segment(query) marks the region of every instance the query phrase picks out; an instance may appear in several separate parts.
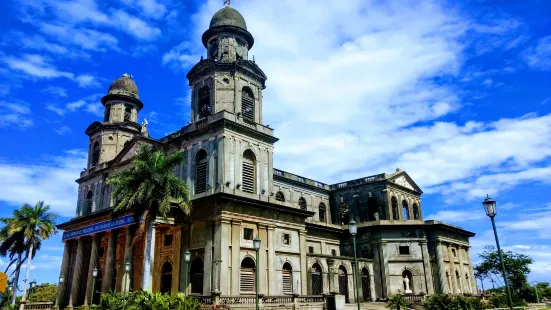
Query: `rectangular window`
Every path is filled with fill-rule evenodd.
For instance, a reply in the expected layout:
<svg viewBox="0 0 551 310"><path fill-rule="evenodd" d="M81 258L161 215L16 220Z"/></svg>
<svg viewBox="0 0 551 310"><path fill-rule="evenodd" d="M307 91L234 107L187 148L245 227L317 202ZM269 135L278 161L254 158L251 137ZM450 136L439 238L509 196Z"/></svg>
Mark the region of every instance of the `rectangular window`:
<svg viewBox="0 0 551 310"><path fill-rule="evenodd" d="M314 253L314 247L313 246L309 246L308 249L309 253L312 254Z"/></svg>
<svg viewBox="0 0 551 310"><path fill-rule="evenodd" d="M452 248L452 251L453 257L457 257L457 255L456 250Z"/></svg>
<svg viewBox="0 0 551 310"><path fill-rule="evenodd" d="M254 238L253 233L253 229L248 228L244 228L243 233L243 239L246 240L253 240Z"/></svg>
<svg viewBox="0 0 551 310"><path fill-rule="evenodd" d="M170 246L172 245L173 241L173 235L171 234L167 234L169 235L165 235L164 241L164 245L165 247Z"/></svg>
<svg viewBox="0 0 551 310"><path fill-rule="evenodd" d="M337 251L334 249L332 249L331 252L332 256L337 256Z"/></svg>
<svg viewBox="0 0 551 310"><path fill-rule="evenodd" d="M292 244L291 243L291 238L290 234L283 234L283 244L288 245Z"/></svg>
<svg viewBox="0 0 551 310"><path fill-rule="evenodd" d="M252 268L241 268L240 277L240 291L246 293L254 293L255 291L255 270Z"/></svg>
<svg viewBox="0 0 551 310"><path fill-rule="evenodd" d="M410 250L409 246L399 246L399 254L402 255L410 255Z"/></svg>

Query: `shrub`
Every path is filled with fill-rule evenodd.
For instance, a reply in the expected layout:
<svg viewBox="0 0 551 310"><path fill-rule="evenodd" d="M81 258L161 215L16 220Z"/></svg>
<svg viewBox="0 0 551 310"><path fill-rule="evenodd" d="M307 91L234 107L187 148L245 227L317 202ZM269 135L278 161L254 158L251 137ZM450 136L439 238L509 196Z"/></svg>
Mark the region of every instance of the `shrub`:
<svg viewBox="0 0 551 310"><path fill-rule="evenodd" d="M176 295L171 295L158 293L140 292L127 293L115 292L102 295L100 302L97 308L99 310L159 310L184 309L184 303L187 305L187 309L192 310L199 310L200 306L199 302L192 298L188 298L184 301L184 296L181 292Z"/></svg>
<svg viewBox="0 0 551 310"><path fill-rule="evenodd" d="M403 295L398 294L391 297L389 299L386 306L390 309L397 309L399 305L400 309L408 309L409 305L408 301L405 299Z"/></svg>
<svg viewBox="0 0 551 310"><path fill-rule="evenodd" d="M428 298L424 305L424 310L480 310L484 309L481 300L468 298L461 296L455 296L439 294L435 294Z"/></svg>

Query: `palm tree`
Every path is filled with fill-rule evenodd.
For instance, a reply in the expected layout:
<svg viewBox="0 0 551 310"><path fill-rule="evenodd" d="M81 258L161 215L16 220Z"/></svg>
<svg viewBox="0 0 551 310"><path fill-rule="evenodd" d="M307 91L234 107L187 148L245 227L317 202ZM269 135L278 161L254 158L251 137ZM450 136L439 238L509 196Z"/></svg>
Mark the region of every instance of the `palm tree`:
<svg viewBox="0 0 551 310"><path fill-rule="evenodd" d="M22 301L26 301L27 284L26 286L29 277L31 260L39 248L42 240L46 240L52 235L57 233L55 222L57 215L50 211L50 207L48 205L44 205L44 201L39 201L34 207L28 204L24 204L21 208L13 211L13 217L7 220L7 233L10 235L21 234L25 240L24 244L26 255L27 264L22 297Z"/></svg>
<svg viewBox="0 0 551 310"><path fill-rule="evenodd" d="M153 229L153 223L158 216L165 218L174 206L188 215L191 209L187 184L173 173L173 169L183 161L183 155L179 152L167 155L161 151L156 151L149 147L143 147L134 158L132 167L121 171L109 177L107 183L115 186L112 196L116 204L114 208L115 213L132 211L136 221L144 220L140 222L133 242L133 246L139 239L145 237L144 275L142 279L142 289L150 291L151 250L151 241Z"/></svg>

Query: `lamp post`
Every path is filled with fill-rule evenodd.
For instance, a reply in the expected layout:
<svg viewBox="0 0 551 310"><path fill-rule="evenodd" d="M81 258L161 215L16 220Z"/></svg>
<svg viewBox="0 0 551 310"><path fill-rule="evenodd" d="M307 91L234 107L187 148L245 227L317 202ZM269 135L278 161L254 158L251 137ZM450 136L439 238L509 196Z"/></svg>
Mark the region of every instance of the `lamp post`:
<svg viewBox="0 0 551 310"><path fill-rule="evenodd" d="M490 217L491 221L496 242L498 252L501 264L504 281L509 307L512 310L513 310L513 305L507 278L507 275L500 246L497 232L494 219L497 213L496 208L496 201L487 196L488 197L484 200L483 205L486 213L488 217Z"/></svg>
<svg viewBox="0 0 551 310"><path fill-rule="evenodd" d="M358 267L356 249L356 241L355 237L357 233L357 225L355 221L351 220L348 225L349 231L352 236L353 240L354 260L354 269L355 283L356 291L357 309L360 310L359 287L358 280Z"/></svg>
<svg viewBox="0 0 551 310"><path fill-rule="evenodd" d="M95 294L95 290L96 280L98 273L98 268L96 267L95 266L92 272L92 275L93 279L92 286L91 299L90 297L91 303L90 301L91 307L94 305Z"/></svg>
<svg viewBox="0 0 551 310"><path fill-rule="evenodd" d="M55 302L54 309L59 309L59 293L63 284L64 280L64 276L62 275L60 275L58 282L57 292Z"/></svg>
<svg viewBox="0 0 551 310"><path fill-rule="evenodd" d="M536 281L532 281L534 282L531 282L534 286L536 294L536 302L539 303L539 297L537 285L539 283Z"/></svg>
<svg viewBox="0 0 551 310"><path fill-rule="evenodd" d="M184 294L185 292L184 299L184 310L187 310L187 300L188 284L188 280L189 264L191 257L191 252L188 250L186 250L185 255L186 270L185 271L185 281Z"/></svg>
<svg viewBox="0 0 551 310"><path fill-rule="evenodd" d="M131 270L131 264L130 262L126 262L124 266L124 272L125 270L124 278L125 276L124 280L125 284L124 285L124 291L127 292L129 291L128 283L129 281L129 274Z"/></svg>
<svg viewBox="0 0 551 310"><path fill-rule="evenodd" d="M259 255L259 251L261 244L261 239L257 237L253 239L253 245L256 253L256 257L255 280L255 289L256 297L255 302L256 306L256 310L259 310L259 305L258 286L258 269Z"/></svg>
<svg viewBox="0 0 551 310"><path fill-rule="evenodd" d="M29 299L32 293L33 293L34 289L36 286L36 281L34 280L30 282L29 283L29 293L28 295Z"/></svg>

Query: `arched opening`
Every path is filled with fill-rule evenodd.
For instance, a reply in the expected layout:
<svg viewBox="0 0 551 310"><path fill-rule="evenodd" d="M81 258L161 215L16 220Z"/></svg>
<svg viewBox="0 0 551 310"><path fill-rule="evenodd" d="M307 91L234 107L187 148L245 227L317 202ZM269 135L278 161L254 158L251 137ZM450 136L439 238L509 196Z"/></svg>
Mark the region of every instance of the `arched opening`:
<svg viewBox="0 0 551 310"><path fill-rule="evenodd" d="M245 257L241 262L240 279L240 289L241 293L255 293L255 271L256 273L255 263L253 259L249 257Z"/></svg>
<svg viewBox="0 0 551 310"><path fill-rule="evenodd" d="M209 117L207 116L211 115L210 90L208 86L204 86L199 89L198 98L198 104L199 118Z"/></svg>
<svg viewBox="0 0 551 310"><path fill-rule="evenodd" d="M320 265L316 263L312 266L311 271L311 281L312 295L322 295L323 289L323 284L322 269Z"/></svg>
<svg viewBox="0 0 551 310"><path fill-rule="evenodd" d="M361 271L361 278L362 292L363 300L366 301L372 300L371 299L370 282L370 278L368 269L364 267Z"/></svg>
<svg viewBox="0 0 551 310"><path fill-rule="evenodd" d="M327 222L326 215L326 207L324 203L320 203L319 206L318 210L319 216L319 221L322 222L326 223Z"/></svg>
<svg viewBox="0 0 551 310"><path fill-rule="evenodd" d="M411 271L406 269L402 272L403 284L403 288L405 293L411 293L414 291L413 284L413 276L411 272Z"/></svg>
<svg viewBox="0 0 551 310"><path fill-rule="evenodd" d="M284 194L280 191L278 191L275 196L275 199L278 201L284 202L285 200Z"/></svg>
<svg viewBox="0 0 551 310"><path fill-rule="evenodd" d="M293 283L292 270L292 266L287 262L283 265L282 270L282 275L283 293L286 294L292 294L293 292Z"/></svg>
<svg viewBox="0 0 551 310"><path fill-rule="evenodd" d="M301 210L306 210L307 208L306 200L302 197L300 197L298 201L298 204Z"/></svg>
<svg viewBox="0 0 551 310"><path fill-rule="evenodd" d="M348 206L345 202L341 202L339 208L340 217L341 225L344 225L349 223L349 210Z"/></svg>
<svg viewBox="0 0 551 310"><path fill-rule="evenodd" d="M398 203L396 197L392 196L391 200L392 210L392 219L395 220L399 220L398 205Z"/></svg>
<svg viewBox="0 0 551 310"><path fill-rule="evenodd" d="M249 193L254 194L256 193L256 158L254 153L249 149L243 153L242 176L242 190Z"/></svg>
<svg viewBox="0 0 551 310"><path fill-rule="evenodd" d="M93 208L94 194L91 190L87 192L86 199L86 209L85 213L86 215L91 213Z"/></svg>
<svg viewBox="0 0 551 310"><path fill-rule="evenodd" d="M455 271L456 281L456 285L457 293L460 294L462 293L461 286L461 281L460 276L461 278L459 271L457 270Z"/></svg>
<svg viewBox="0 0 551 310"><path fill-rule="evenodd" d="M124 121L131 121L131 107L127 106L125 106Z"/></svg>
<svg viewBox="0 0 551 310"><path fill-rule="evenodd" d="M99 304L101 296L102 281L102 277L103 275L101 269L98 269L98 272L96 277L95 280L94 292L92 292L92 299L94 304Z"/></svg>
<svg viewBox="0 0 551 310"><path fill-rule="evenodd" d="M420 219L419 207L418 206L415 202L412 207L413 211L413 219L416 220Z"/></svg>
<svg viewBox="0 0 551 310"><path fill-rule="evenodd" d="M338 278L339 290L339 294L345 296L345 302L347 303L349 302L348 285L348 277L347 272L344 266L341 265L338 270Z"/></svg>
<svg viewBox="0 0 551 310"><path fill-rule="evenodd" d="M201 149L196 155L196 159L195 161L196 165L195 178L195 194L202 193L206 191L207 183L207 166L208 168L207 159L207 154L205 150Z"/></svg>
<svg viewBox="0 0 551 310"><path fill-rule="evenodd" d="M99 142L96 141L93 145L92 151L92 155L91 166L94 166L98 164L99 163L100 155L100 146Z"/></svg>
<svg viewBox="0 0 551 310"><path fill-rule="evenodd" d="M242 105L241 107L243 119L252 122L254 122L254 117L255 113L254 108L254 95L252 91L249 87L243 87L242 92Z"/></svg>
<svg viewBox="0 0 551 310"><path fill-rule="evenodd" d="M108 122L110 118L110 115L111 105L107 105L109 106L106 106L104 113L104 122Z"/></svg>
<svg viewBox="0 0 551 310"><path fill-rule="evenodd" d="M162 266L161 271L160 292L163 293L170 293L172 288L172 267L171 263L167 261Z"/></svg>
<svg viewBox="0 0 551 310"><path fill-rule="evenodd" d="M191 293L196 294L202 294L203 292L203 284L204 266L203 262L200 258L196 258L192 263L190 266L190 277Z"/></svg>
<svg viewBox="0 0 551 310"><path fill-rule="evenodd" d="M372 197L368 199L368 209L367 207L368 215L368 221L374 221L377 219L376 216L377 212L378 214L378 209L377 200L373 197Z"/></svg>
<svg viewBox="0 0 551 310"><path fill-rule="evenodd" d="M409 208L408 204L406 200L404 200L402 201L403 215L403 219L405 220L409 220L410 218L409 212Z"/></svg>
<svg viewBox="0 0 551 310"><path fill-rule="evenodd" d="M468 273L466 273L465 276L465 280L467 284L468 289L468 293L473 293L472 287L469 276L468 277Z"/></svg>

